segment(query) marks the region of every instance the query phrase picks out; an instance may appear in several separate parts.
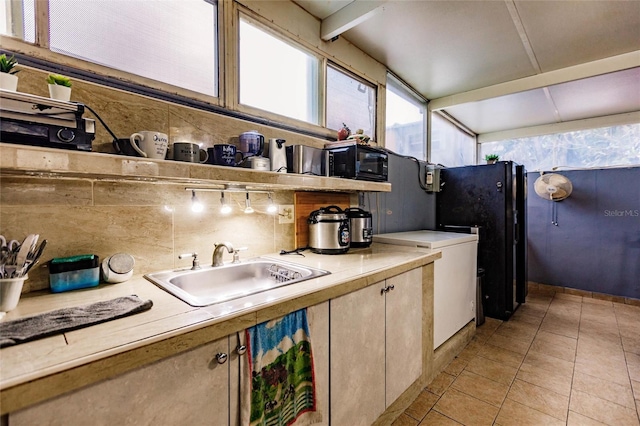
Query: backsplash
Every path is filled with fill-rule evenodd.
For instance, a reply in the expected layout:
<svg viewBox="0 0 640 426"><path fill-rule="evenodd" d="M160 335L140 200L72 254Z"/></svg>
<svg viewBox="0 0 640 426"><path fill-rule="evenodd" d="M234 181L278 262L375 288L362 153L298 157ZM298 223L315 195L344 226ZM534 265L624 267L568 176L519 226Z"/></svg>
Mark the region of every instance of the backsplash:
<svg viewBox="0 0 640 426"><path fill-rule="evenodd" d="M266 194L250 194L255 213L243 214L245 193L224 194L234 209L229 215L219 214L220 192L198 192L197 197L206 206L202 212L191 212L191 194L184 185L170 184L119 182L79 179L58 179L10 177L3 176L0 183L2 208L0 212L1 233L8 238L21 240L29 233L40 233L40 239L47 239L48 243L41 264L55 257L63 257L80 254L97 254L102 258L122 251L133 255L136 261L135 274L191 265L189 259L179 260L178 254L197 252L203 266L210 263L215 242L230 241L235 248L248 247L247 251L241 252L241 259L293 248L294 234L293 224L278 224L277 216L266 213L268 201ZM48 288L48 269L38 266L29 273L24 292ZM292 192L274 192L275 204L293 204ZM232 257L225 253L225 261Z"/></svg>
<svg viewBox="0 0 640 426"><path fill-rule="evenodd" d="M101 180L77 178L8 176L3 174L0 183L0 233L8 238L22 240L28 233L37 233L49 242L40 263L44 264L52 258L91 253L104 257L120 252L130 253L136 259L135 274L191 265L189 259L179 260L178 254L197 252L203 266L210 262L215 242L228 241L236 247L249 247L241 253L241 259L294 248L295 224L279 224L277 216L266 213L267 194L251 194L251 202L257 213L247 215L239 208L244 206L244 193L226 193L224 198L232 200L234 212L229 215L219 214L220 192L198 192L197 196L205 205L204 211L197 213L191 211L191 193L185 190L185 184ZM204 149L218 143L236 143L238 134L248 130L257 130L267 138L276 137L287 139L287 144L301 144L322 147L323 140L173 104L74 79L71 99L91 106L118 137L126 137L140 129L168 133L170 142L187 141L201 143ZM46 72L22 67L18 91L47 97ZM30 271L23 293L48 288L48 270L40 265ZM114 153L109 132L96 120L96 137L92 149L97 152ZM274 192L274 203L279 204L293 204L293 191ZM225 254L225 260L229 260L231 255ZM88 111L85 117L94 117Z"/></svg>

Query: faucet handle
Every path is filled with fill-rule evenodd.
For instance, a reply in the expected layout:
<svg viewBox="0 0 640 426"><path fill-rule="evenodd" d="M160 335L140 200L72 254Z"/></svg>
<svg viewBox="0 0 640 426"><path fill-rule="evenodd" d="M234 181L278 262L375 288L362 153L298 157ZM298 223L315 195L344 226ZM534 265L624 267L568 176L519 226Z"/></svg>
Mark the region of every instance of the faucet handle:
<svg viewBox="0 0 640 426"><path fill-rule="evenodd" d="M242 248L234 249L233 252L233 259L232 263L240 263L240 257L239 253L240 251L244 251L248 249L248 247L240 247Z"/></svg>
<svg viewBox="0 0 640 426"><path fill-rule="evenodd" d="M194 270L201 269L198 258L198 254L195 252L191 253L188 253L179 255L178 258L181 259L193 257L192 268L190 269Z"/></svg>

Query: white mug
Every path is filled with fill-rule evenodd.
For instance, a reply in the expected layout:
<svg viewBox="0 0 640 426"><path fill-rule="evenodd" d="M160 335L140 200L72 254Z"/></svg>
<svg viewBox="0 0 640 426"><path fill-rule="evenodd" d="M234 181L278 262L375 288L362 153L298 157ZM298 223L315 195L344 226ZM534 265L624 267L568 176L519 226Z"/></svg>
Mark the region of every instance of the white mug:
<svg viewBox="0 0 640 426"><path fill-rule="evenodd" d="M168 137L166 134L152 131L141 131L135 133L130 136L130 143L133 149L144 157L154 159L165 159L168 146Z"/></svg>

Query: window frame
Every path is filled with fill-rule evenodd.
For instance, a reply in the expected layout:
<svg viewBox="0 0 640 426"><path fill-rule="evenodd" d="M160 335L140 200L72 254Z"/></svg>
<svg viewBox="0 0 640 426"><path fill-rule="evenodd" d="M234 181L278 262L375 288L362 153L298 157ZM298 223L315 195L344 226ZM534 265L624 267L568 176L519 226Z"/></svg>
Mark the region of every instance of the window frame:
<svg viewBox="0 0 640 426"><path fill-rule="evenodd" d="M374 93L374 101L372 133L368 135L373 141L377 141L377 137L379 133L378 127L379 117L379 85L366 79L355 73L350 71L336 63L328 60L325 67L326 80L324 85L325 89L325 100L324 104L325 110L325 120L324 127L333 132L336 132L340 129L330 129L327 122L328 118L328 104L330 100L328 97L328 72L329 68L341 73L358 82L364 84L373 89ZM351 125L352 133L357 130Z"/></svg>
<svg viewBox="0 0 640 426"><path fill-rule="evenodd" d="M386 124L387 112L386 91L392 90L389 88L392 87L398 92L397 95L407 100L411 99L421 106L423 109L423 124L424 128L423 139L423 145L425 154L425 158L419 159L419 160L428 162L430 157L430 134L431 130L430 113L428 106L428 100L418 93L410 86L390 71L387 74L387 78L385 90L384 121L381 125L385 131L385 148L386 146Z"/></svg>
<svg viewBox="0 0 640 426"><path fill-rule="evenodd" d="M230 109L263 119L268 119L314 131L324 128L325 116L321 101L324 97L324 93L325 69L325 62L323 57L315 51L294 40L282 32L275 29L254 13L236 4L236 10L233 28L235 28L233 45L235 56L232 69L227 70L234 78L233 90L230 90ZM310 85L315 97L314 105L309 106L315 110L318 123L312 123L300 120L256 107L240 103L240 23L241 19L283 42L317 59L318 66L315 84Z"/></svg>

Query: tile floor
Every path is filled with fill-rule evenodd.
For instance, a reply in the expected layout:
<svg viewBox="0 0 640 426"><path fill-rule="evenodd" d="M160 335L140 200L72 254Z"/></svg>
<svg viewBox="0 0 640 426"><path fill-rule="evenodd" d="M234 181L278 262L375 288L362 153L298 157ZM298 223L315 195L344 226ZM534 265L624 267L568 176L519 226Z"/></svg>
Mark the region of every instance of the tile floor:
<svg viewBox="0 0 640 426"><path fill-rule="evenodd" d="M640 425L640 307L560 293L549 295L530 292L527 300L506 323L488 317L468 346L423 391L407 410L394 422L392 426L459 425L581 425Z"/></svg>

